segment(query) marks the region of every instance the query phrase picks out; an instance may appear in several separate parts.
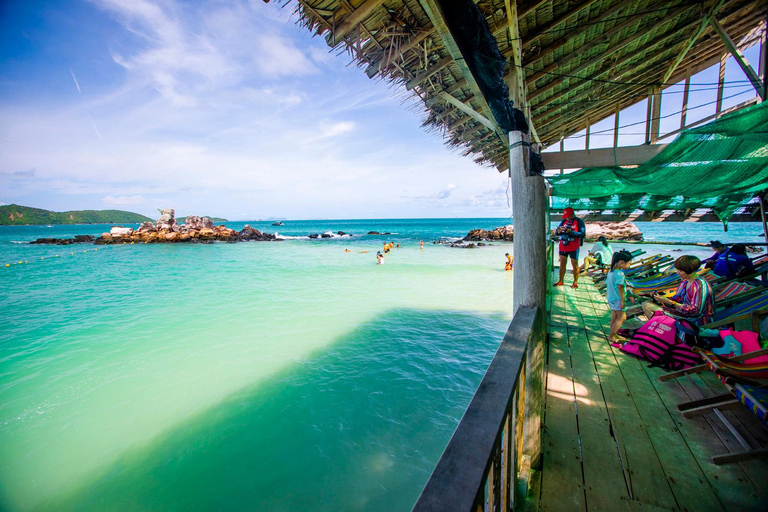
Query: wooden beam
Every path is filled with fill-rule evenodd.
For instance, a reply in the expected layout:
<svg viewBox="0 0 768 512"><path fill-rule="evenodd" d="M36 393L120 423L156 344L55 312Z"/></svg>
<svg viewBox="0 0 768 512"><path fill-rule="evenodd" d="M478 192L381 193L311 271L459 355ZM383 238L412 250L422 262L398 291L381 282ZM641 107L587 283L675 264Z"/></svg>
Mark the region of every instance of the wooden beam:
<svg viewBox="0 0 768 512"><path fill-rule="evenodd" d="M655 156L665 148L668 144L656 144L650 145L645 144L636 146L553 152L546 152L541 154L542 160L547 169L578 168L606 166L613 166L640 165Z"/></svg>
<svg viewBox="0 0 768 512"><path fill-rule="evenodd" d="M415 35L405 43L398 47L398 53L402 55L406 52L412 49L422 41L428 37L432 32L430 29L425 28L419 33ZM368 77L371 78L379 71L384 63L384 56L395 42L393 40L390 44L382 49L381 57L369 66L365 71Z"/></svg>
<svg viewBox="0 0 768 512"><path fill-rule="evenodd" d="M480 104L482 115L487 119L493 122L500 139L506 143L506 136L497 125L493 116L476 80L464 58L446 23L440 6L436 0L419 0L420 3L436 30L449 54L460 71L461 75L466 80L467 85L471 92L477 99Z"/></svg>
<svg viewBox="0 0 768 512"><path fill-rule="evenodd" d="M714 3L707 15L702 18L697 29L694 32L683 47L683 48L665 74L662 80L662 85L665 85L695 43L708 26L709 21L726 0L714 0Z"/></svg>
<svg viewBox="0 0 768 512"><path fill-rule="evenodd" d="M575 31L573 32L568 32L565 36L546 47L536 54L534 59L525 64L527 68L531 68L536 62L540 61L558 49L565 45L572 39L582 34ZM636 4L636 0L624 0L603 13L592 22L598 23L606 20L626 7L631 5ZM635 19L630 18L601 36L601 39L609 38L613 35L614 31L620 31L635 23ZM524 40L523 47L527 46L531 42L536 39L531 39L529 42ZM530 80L535 80L539 78L534 78L535 74L527 79Z"/></svg>
<svg viewBox="0 0 768 512"><path fill-rule="evenodd" d="M713 63L718 61L722 52L718 38L717 43L702 50L693 57L697 64L680 72L679 76L673 75L672 83L676 83L684 78L685 73L695 74L702 70L709 68ZM583 127L577 122L572 131L562 129L568 126L567 122L559 112L568 106L556 106L536 116L537 124L541 130L546 132L552 123L556 123L555 129L558 134L563 130L566 134L575 133ZM604 93L600 96L607 102L615 102L617 97L627 98L621 101L623 105L628 106L643 100L638 96L644 87L641 85L633 89L627 89L625 85L615 84L608 94ZM667 48L651 56L647 56L641 67L629 69L616 78L616 81L621 81L629 75L647 67L656 68L655 61L666 54ZM657 72L652 70L650 74L641 75L635 74L628 78L640 82L653 82L658 80ZM736 11L730 15L739 17L740 21L734 23L731 27L739 27L744 30L754 22L748 18L742 21L742 12ZM757 33L752 29L740 42L740 48L744 48L753 43ZM570 108L568 116L580 120L583 116L582 110ZM588 89L569 99L574 100L580 99L593 92ZM610 111L604 109L604 116L610 115ZM545 122L549 117L553 121ZM714 35L713 44L716 37Z"/></svg>
<svg viewBox="0 0 768 512"><path fill-rule="evenodd" d="M450 55L445 57L444 57L436 62L427 69L419 73L410 80L406 81L406 89L411 90L415 87L421 84L425 80L452 63L453 59Z"/></svg>
<svg viewBox="0 0 768 512"><path fill-rule="evenodd" d="M613 77L614 81L618 82L628 80L650 82L649 77L639 75L640 70L657 66L656 62L660 57L664 58L671 48L667 47L659 50L650 55L643 55L643 62L638 66L633 66ZM556 95L541 102L534 107L534 111L538 112L535 116L536 124L542 129L548 118L558 115L560 111L567 107L559 105L542 112L540 109L559 98ZM702 63L690 69L690 73L694 74L701 70L708 68L712 63L711 58L706 57L707 52L712 52L715 48L704 50L704 55L700 53L696 55L696 61ZM615 72L626 64L632 63L639 55L630 55L615 63L612 69L605 70L593 78L603 78L610 72ZM685 27L677 31L671 33L661 39L654 42L653 47L658 46L669 40L675 40L679 32L689 28ZM586 88L568 100L572 101L579 100L593 93L593 89ZM622 84L616 84L609 87L613 95L617 91L622 92L627 90L627 86ZM752 22L748 20L737 24L741 26L746 26ZM669 83L675 83L683 78L673 75L674 80ZM610 94L602 93L602 97L610 100ZM577 115L579 110L570 108ZM717 55L721 51L718 44ZM742 13L736 12L732 15L739 15ZM643 100L638 98L634 103ZM743 40L741 44L749 44Z"/></svg>
<svg viewBox="0 0 768 512"><path fill-rule="evenodd" d="M650 122L650 134L649 143L654 144L659 138L662 101L662 89L659 87L655 87L652 97L652 100L649 99L652 105Z"/></svg>
<svg viewBox="0 0 768 512"><path fill-rule="evenodd" d="M628 38L621 40L619 43L607 48L605 52L598 56L585 62L573 69L568 71L567 75L575 75L599 63L605 62L608 57L618 52L635 41L648 35L659 29L659 25L655 25L647 30L641 31ZM554 79L542 87L534 90L530 95L529 99L532 101L558 85L562 84L563 79L575 79L568 77L554 77ZM689 5L677 9L668 14L667 19L673 19L693 8ZM647 47L642 50L647 52ZM674 31L685 30L683 28ZM577 78L577 80L586 80Z"/></svg>
<svg viewBox="0 0 768 512"><path fill-rule="evenodd" d="M488 119L461 101L454 97L443 92L436 94L440 99L448 104L452 105L488 128L492 130L496 130L496 125Z"/></svg>
<svg viewBox="0 0 768 512"><path fill-rule="evenodd" d="M333 46L342 39L357 25L362 22L371 15L373 11L384 3L384 0L367 0L345 18L341 22L334 31L325 38L329 45Z"/></svg>
<svg viewBox="0 0 768 512"><path fill-rule="evenodd" d="M710 23L722 40L726 48L734 58L751 83L762 100L766 100L763 83L760 78L722 26L713 15L710 19Z"/></svg>
<svg viewBox="0 0 768 512"><path fill-rule="evenodd" d="M690 88L690 70L691 69L687 68L682 102L681 117L680 130L684 129L686 125L686 121L688 105L689 94Z"/></svg>
<svg viewBox="0 0 768 512"><path fill-rule="evenodd" d="M718 80L716 104L715 109L716 113L719 113L722 109L722 104L724 93L724 87L726 66L727 56L728 54L724 52L720 60Z"/></svg>
<svg viewBox="0 0 768 512"><path fill-rule="evenodd" d="M518 109L522 110L527 121L533 140L537 143L541 143L538 134L532 120L531 110L527 100L527 84L525 78L525 73L523 68L522 51L522 40L520 36L517 4L517 0L505 0L505 7L512 52L509 58L510 73L506 78L509 84L510 98Z"/></svg>

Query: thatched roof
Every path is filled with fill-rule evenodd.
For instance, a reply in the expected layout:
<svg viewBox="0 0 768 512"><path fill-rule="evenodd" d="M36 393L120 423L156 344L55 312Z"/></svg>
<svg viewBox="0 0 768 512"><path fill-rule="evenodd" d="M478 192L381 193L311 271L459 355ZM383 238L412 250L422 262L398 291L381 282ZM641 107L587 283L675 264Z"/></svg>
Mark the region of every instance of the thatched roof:
<svg viewBox="0 0 768 512"><path fill-rule="evenodd" d="M526 112L544 148L649 96L654 88L671 85L719 61L725 50L721 39L706 21L711 11L733 40L756 36L754 30L766 16L768 5L764 0L653 1L635 0L517 0L518 38L511 38L508 15L516 0L481 0L477 3L504 57L512 56L516 42L521 41L522 69L527 90ZM329 46L348 51L369 77L396 82L422 99L426 110L425 126L444 131L448 145L462 147L479 162L490 164L502 171L508 168L508 149L503 135L480 121L489 116L488 107L461 59L456 59L455 49L449 46L439 13L439 0L296 0L301 23L326 39Z"/></svg>

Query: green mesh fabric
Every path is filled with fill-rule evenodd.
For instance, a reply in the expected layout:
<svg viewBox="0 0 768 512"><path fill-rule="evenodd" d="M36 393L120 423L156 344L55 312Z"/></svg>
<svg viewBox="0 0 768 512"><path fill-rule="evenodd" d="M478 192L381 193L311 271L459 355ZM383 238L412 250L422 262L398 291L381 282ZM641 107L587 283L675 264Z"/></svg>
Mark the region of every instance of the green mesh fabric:
<svg viewBox="0 0 768 512"><path fill-rule="evenodd" d="M553 209L561 209L569 205L575 209L628 211L639 210L651 211L711 208L724 223L739 206L743 205L758 193L768 189L768 101L735 112L703 126L684 131L658 155L636 168L608 167L585 168L573 173L547 178L552 187Z"/></svg>

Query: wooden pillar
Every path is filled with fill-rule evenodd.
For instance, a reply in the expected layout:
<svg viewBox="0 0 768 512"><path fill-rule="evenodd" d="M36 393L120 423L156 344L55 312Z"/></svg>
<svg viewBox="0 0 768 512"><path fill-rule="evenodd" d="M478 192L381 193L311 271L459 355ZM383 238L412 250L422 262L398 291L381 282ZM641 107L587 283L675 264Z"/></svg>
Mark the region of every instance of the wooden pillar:
<svg viewBox="0 0 768 512"><path fill-rule="evenodd" d="M614 139L613 144L614 148L618 147L619 138L620 124L620 106L617 102L615 111L614 134Z"/></svg>
<svg viewBox="0 0 768 512"><path fill-rule="evenodd" d="M585 135L585 149L589 151L590 141L591 122L589 118L587 118L587 123Z"/></svg>
<svg viewBox="0 0 768 512"><path fill-rule="evenodd" d="M564 152L564 137L561 133L560 142L560 152ZM560 174L564 174L564 170L562 167L560 170Z"/></svg>
<svg viewBox="0 0 768 512"><path fill-rule="evenodd" d="M513 312L521 305L530 306L545 307L546 255L546 232L545 222L546 210L544 178L539 176L529 176L529 149L526 145L530 140L529 136L518 131L509 132L510 150L510 169L513 206L515 267L513 279Z"/></svg>
<svg viewBox="0 0 768 512"><path fill-rule="evenodd" d="M766 219L766 208L765 204L766 200L765 197L766 193L764 192L758 196L760 203L761 219L763 227L764 233L763 232L764 238L766 243L768 243L768 222Z"/></svg>
<svg viewBox="0 0 768 512"><path fill-rule="evenodd" d="M646 144L650 144L651 140L651 127L652 111L653 97L651 92L647 99L646 125L645 142Z"/></svg>
<svg viewBox="0 0 768 512"><path fill-rule="evenodd" d="M686 125L686 121L688 105L689 94L690 88L690 68L686 68L686 74L684 90L682 104L681 119L680 130L684 129Z"/></svg>
<svg viewBox="0 0 768 512"><path fill-rule="evenodd" d="M717 93L716 106L715 110L716 114L720 113L722 109L722 104L724 93L725 70L726 66L726 62L728 54L724 52L720 59L719 72Z"/></svg>
<svg viewBox="0 0 768 512"><path fill-rule="evenodd" d="M763 86L763 97L768 99L768 13L764 22L761 44L761 52L759 64L759 72L762 78Z"/></svg>
<svg viewBox="0 0 768 512"><path fill-rule="evenodd" d="M660 132L661 106L662 102L662 92L661 88L654 88L650 122L650 135L649 139L650 143L654 143L658 141Z"/></svg>

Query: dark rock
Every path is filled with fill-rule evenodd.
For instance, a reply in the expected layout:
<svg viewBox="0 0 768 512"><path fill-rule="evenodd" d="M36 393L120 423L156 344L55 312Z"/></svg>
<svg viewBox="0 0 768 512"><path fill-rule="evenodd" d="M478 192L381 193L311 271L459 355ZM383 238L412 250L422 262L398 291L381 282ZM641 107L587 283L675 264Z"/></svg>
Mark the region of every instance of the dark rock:
<svg viewBox="0 0 768 512"><path fill-rule="evenodd" d="M337 234L340 236L351 236L351 235L342 231L338 231Z"/></svg>
<svg viewBox="0 0 768 512"><path fill-rule="evenodd" d="M332 238L332 235L327 233L323 233L321 236L321 238L325 239L330 238Z"/></svg>
<svg viewBox="0 0 768 512"><path fill-rule="evenodd" d="M311 239L315 239L319 238L320 235L318 234L311 234L307 236Z"/></svg>
<svg viewBox="0 0 768 512"><path fill-rule="evenodd" d="M366 234L371 235L391 235L391 233L387 232L382 233L374 231L370 231Z"/></svg>
<svg viewBox="0 0 768 512"><path fill-rule="evenodd" d="M75 235L74 238L74 243L78 243L93 242L96 238L90 235Z"/></svg>

